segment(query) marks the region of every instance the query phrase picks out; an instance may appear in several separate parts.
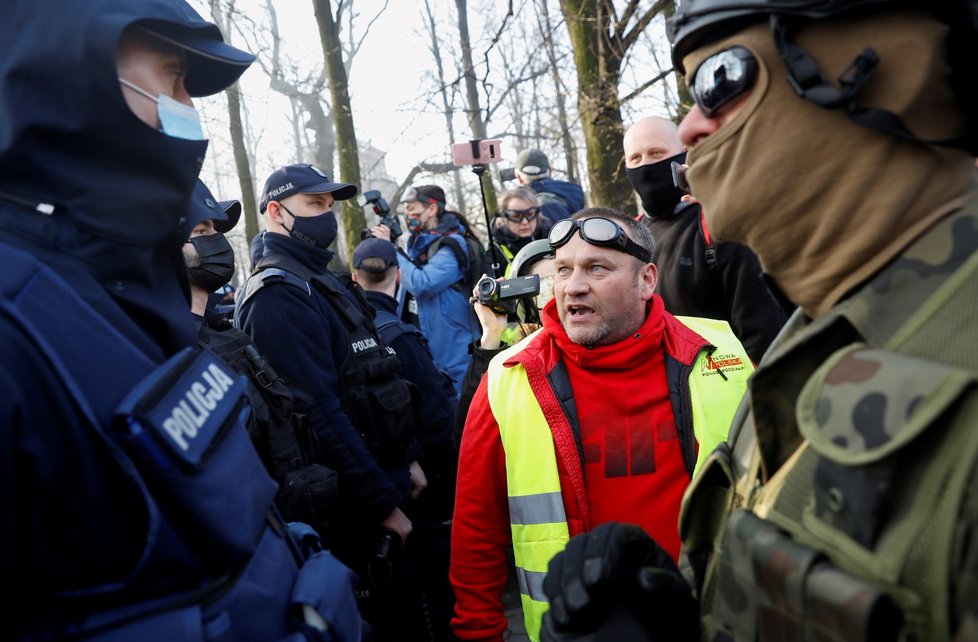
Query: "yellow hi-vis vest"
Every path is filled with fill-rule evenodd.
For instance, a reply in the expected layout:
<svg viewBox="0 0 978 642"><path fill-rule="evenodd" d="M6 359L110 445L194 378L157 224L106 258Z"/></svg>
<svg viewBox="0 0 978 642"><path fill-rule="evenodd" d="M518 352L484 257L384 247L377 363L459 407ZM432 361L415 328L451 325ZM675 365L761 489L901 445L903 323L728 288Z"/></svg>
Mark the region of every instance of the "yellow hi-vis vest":
<svg viewBox="0 0 978 642"><path fill-rule="evenodd" d="M488 369L488 401L499 428L505 459L509 512L516 570L527 634L534 642L538 641L543 617L549 606L543 590L543 581L550 560L567 546L569 535L552 434L529 384L525 368L520 364L507 368L502 365L524 348L531 336L493 358ZM748 376L754 369L744 349L725 321L691 317L676 317L686 326L717 348L711 358L702 350L693 365L688 379L694 432L699 448L696 470L721 441L725 441L734 414L745 391ZM724 376L737 379L730 386ZM722 376L718 370L730 372Z"/></svg>

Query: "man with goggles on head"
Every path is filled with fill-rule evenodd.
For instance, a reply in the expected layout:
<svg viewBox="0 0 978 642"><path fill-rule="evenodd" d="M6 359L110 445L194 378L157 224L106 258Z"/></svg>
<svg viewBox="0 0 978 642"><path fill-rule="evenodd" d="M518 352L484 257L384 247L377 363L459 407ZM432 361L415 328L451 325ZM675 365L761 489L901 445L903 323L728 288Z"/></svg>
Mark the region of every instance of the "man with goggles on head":
<svg viewBox="0 0 978 642"><path fill-rule="evenodd" d="M472 401L461 442L453 531L451 576L457 599L453 628L459 638L500 639L507 624L499 601L507 578L507 549L512 542L526 627L531 639L539 639L541 619L548 606L540 585L548 562L572 537L609 521L636 521L666 544L670 564L680 551L676 526L680 502L701 453L707 453L723 438L753 368L744 349L724 321L672 317L656 294L657 268L649 261L654 243L647 228L615 209L589 208L556 223L548 236L555 258L554 298L541 309L542 329L494 358Z"/></svg>
<svg viewBox="0 0 978 642"><path fill-rule="evenodd" d="M712 455L686 495L680 525L706 639L972 640L978 627L978 442L973 434L978 417L978 330L972 320L978 293L978 192L976 185L975 59L978 35L972 3L931 3L909 11L906 3L849 1L685 0L671 25L674 62L685 72L695 103L679 130L690 151L688 179L715 237L750 245L769 277L799 309L766 354L725 444ZM592 631L609 610L579 608L607 590L586 568L597 564L633 598L632 620L652 625L664 597L647 578L664 572L652 563L657 545L620 527L603 540L608 555L591 555L592 543L573 542L550 569L576 596L549 582L555 639L575 639L575 628L602 640L614 626ZM629 559L613 553L627 545Z"/></svg>
<svg viewBox="0 0 978 642"><path fill-rule="evenodd" d="M496 254L490 249L485 253L484 266L484 274L493 274L492 265L495 260L501 261L499 275L504 278L510 277L510 267L516 254L532 241L546 238L552 225L552 221L542 214L537 194L529 187L522 186L505 191L499 198L501 208L494 222L492 237L496 245Z"/></svg>

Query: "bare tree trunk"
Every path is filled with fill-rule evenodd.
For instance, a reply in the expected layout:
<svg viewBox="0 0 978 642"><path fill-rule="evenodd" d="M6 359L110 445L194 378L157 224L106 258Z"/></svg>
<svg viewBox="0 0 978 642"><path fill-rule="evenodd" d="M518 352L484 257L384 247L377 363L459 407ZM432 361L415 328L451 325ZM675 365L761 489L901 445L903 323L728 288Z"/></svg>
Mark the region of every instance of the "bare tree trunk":
<svg viewBox="0 0 978 642"><path fill-rule="evenodd" d="M239 87L236 83L226 90L228 102L229 120L229 129L240 192L240 200L242 204L246 238L250 241L260 230L251 165L246 146L242 113L243 107ZM211 0L210 5L212 17L221 28L226 40L230 45L232 35L230 27L234 4L233 0L228 4L226 13L222 15L219 0Z"/></svg>
<svg viewBox="0 0 978 642"><path fill-rule="evenodd" d="M440 93L446 125L446 130L449 135L449 140L454 142L456 138L453 121L453 111L448 94L448 89L445 79L438 32L429 0L424 0L428 21L428 33L430 40L430 49L435 60ZM466 211L466 207L460 171L456 168L452 171L455 197L455 202L460 211Z"/></svg>
<svg viewBox="0 0 978 642"><path fill-rule="evenodd" d="M258 218L258 210L255 195L254 180L244 138L244 133L241 114L242 104L238 85L234 84L227 89L229 112L230 133L238 180L240 187L240 197L245 223L245 231L246 239L251 240L261 229Z"/></svg>
<svg viewBox="0 0 978 642"><path fill-rule="evenodd" d="M540 0L539 5L538 20L539 32L542 36L554 87L558 120L565 156L567 168L567 180L576 183L580 182L577 175L577 167L578 163L577 152L571 133L566 107L566 99L560 76L555 47L552 34L552 25L547 4L549 0Z"/></svg>
<svg viewBox="0 0 978 642"><path fill-rule="evenodd" d="M560 0L574 53L578 77L578 103L587 149L588 169L592 203L616 208L634 214L638 211L625 173L622 147L623 127L618 90L622 62L628 50L651 21L671 0L657 0L650 9L639 11L640 0L629 0L618 17L612 0Z"/></svg>
<svg viewBox="0 0 978 642"><path fill-rule="evenodd" d="M468 122L474 139L487 139L487 131L481 108L478 87L473 62L467 18L467 0L455 0L458 16L458 26L462 56L463 75L466 89ZM485 191L486 203L490 214L498 209L495 189L491 180L491 172L485 172L482 177L482 184Z"/></svg>
<svg viewBox="0 0 978 642"><path fill-rule="evenodd" d="M340 38L332 10L332 0L312 0L320 34L332 101L332 112L339 156L340 180L355 184L359 187L361 181L357 143L348 88L346 69L344 64ZM358 205L356 199L351 199L343 203L342 216L342 230L345 242L340 244L340 252L346 259L359 241L359 232L367 227L363 208Z"/></svg>

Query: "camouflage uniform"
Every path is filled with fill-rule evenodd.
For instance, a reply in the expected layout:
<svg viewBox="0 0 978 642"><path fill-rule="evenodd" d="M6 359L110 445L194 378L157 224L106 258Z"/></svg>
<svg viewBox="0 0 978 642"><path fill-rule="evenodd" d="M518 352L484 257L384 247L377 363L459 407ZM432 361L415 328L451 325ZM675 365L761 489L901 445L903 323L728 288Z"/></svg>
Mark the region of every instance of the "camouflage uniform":
<svg viewBox="0 0 978 642"><path fill-rule="evenodd" d="M680 528L704 614L704 638L712 640L966 640L978 638L978 386L978 201L938 223L858 291L814 322L796 314L776 341L752 380L731 432L730 441L715 452L686 494Z"/></svg>

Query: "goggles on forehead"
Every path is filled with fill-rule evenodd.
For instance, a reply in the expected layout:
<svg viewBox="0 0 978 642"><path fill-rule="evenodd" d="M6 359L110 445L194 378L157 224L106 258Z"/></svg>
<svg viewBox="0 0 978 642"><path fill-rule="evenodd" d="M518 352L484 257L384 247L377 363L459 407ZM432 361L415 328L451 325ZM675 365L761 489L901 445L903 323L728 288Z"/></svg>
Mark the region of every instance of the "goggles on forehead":
<svg viewBox="0 0 978 642"><path fill-rule="evenodd" d="M556 249L566 244L578 229L583 240L595 246L606 247L626 253L645 263L651 263L651 257L649 251L631 240L618 224L610 219L602 217L594 217L581 220L563 219L554 224L548 238L551 248Z"/></svg>
<svg viewBox="0 0 978 642"><path fill-rule="evenodd" d="M721 107L752 87L757 77L758 64L753 54L744 47L736 46L712 55L702 62L692 75L689 90L695 102L707 117L711 116Z"/></svg>
<svg viewBox="0 0 978 642"><path fill-rule="evenodd" d="M536 208L527 208L529 209L517 210L511 209L502 211L501 215L508 220L512 222L528 221L532 221L536 219L538 215L538 212Z"/></svg>

